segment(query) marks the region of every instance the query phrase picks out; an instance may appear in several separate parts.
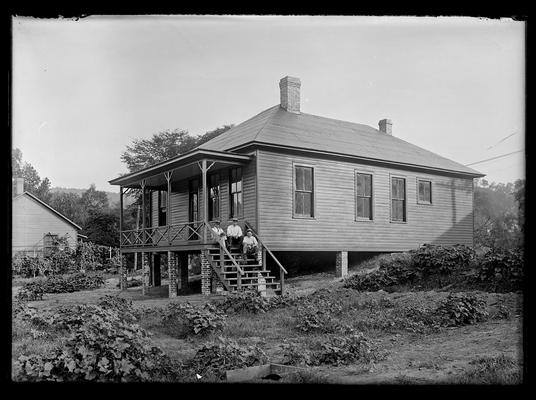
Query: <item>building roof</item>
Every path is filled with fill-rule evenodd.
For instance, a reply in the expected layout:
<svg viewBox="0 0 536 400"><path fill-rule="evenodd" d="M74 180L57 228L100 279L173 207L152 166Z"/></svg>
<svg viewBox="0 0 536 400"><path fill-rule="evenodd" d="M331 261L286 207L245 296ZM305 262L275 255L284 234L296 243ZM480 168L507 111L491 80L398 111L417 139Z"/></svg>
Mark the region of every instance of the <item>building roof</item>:
<svg viewBox="0 0 536 400"><path fill-rule="evenodd" d="M47 204L29 192L26 191L22 193L13 198L13 201L26 195L27 196L39 204L43 206L73 226L78 230L81 230L82 228L59 212L51 207Z"/></svg>
<svg viewBox="0 0 536 400"><path fill-rule="evenodd" d="M332 119L304 113L293 113L285 111L279 104L264 111L205 143L197 148L207 150L232 151L250 144L274 145L296 149L318 151L398 164L409 166L418 166L436 170L454 172L476 177L485 175L456 162L366 125Z"/></svg>

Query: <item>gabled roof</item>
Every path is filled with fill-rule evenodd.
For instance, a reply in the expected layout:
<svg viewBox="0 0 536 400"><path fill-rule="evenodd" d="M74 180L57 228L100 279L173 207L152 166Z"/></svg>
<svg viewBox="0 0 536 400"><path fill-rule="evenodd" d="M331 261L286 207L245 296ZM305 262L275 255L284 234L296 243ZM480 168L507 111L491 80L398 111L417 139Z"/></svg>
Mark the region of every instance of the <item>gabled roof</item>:
<svg viewBox="0 0 536 400"><path fill-rule="evenodd" d="M78 230L81 230L82 228L72 221L56 210L51 207L47 204L29 192L26 191L13 198L13 201L26 195L27 196L39 204L43 206L73 226Z"/></svg>
<svg viewBox="0 0 536 400"><path fill-rule="evenodd" d="M456 162L366 125L337 120L304 113L297 114L285 111L279 104L264 111L207 142L197 148L207 150L231 151L249 144L257 144L274 145L291 148L325 152L335 154L352 156L369 160L384 161L409 166L419 166L444 171L450 171L475 176L485 176L479 172Z"/></svg>

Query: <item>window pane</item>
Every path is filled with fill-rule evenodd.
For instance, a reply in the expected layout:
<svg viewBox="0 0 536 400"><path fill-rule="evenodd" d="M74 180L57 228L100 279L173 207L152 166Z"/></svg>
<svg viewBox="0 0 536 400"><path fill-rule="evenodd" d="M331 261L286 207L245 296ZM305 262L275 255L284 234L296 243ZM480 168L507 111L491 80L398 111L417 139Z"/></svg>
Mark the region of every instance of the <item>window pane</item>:
<svg viewBox="0 0 536 400"><path fill-rule="evenodd" d="M392 198L394 199L398 198L398 186L396 178L392 178Z"/></svg>
<svg viewBox="0 0 536 400"><path fill-rule="evenodd" d="M357 174L356 185L356 193L358 196L362 196L365 194L365 190L364 177L362 174Z"/></svg>
<svg viewBox="0 0 536 400"><path fill-rule="evenodd" d="M242 216L243 206L242 198L242 194L240 191L237 195L237 205L238 203L237 210L237 216Z"/></svg>
<svg viewBox="0 0 536 400"><path fill-rule="evenodd" d="M237 168L236 171L236 179L237 181L241 181L242 179L242 168Z"/></svg>
<svg viewBox="0 0 536 400"><path fill-rule="evenodd" d="M424 190L425 192L424 183L424 182L419 181L418 190L418 197L419 201L424 201L425 197Z"/></svg>
<svg viewBox="0 0 536 400"><path fill-rule="evenodd" d="M304 168L304 190L308 191L312 191L313 189L313 183L312 168Z"/></svg>
<svg viewBox="0 0 536 400"><path fill-rule="evenodd" d="M299 190L304 190L304 172L303 168L300 167L296 167L296 189Z"/></svg>
<svg viewBox="0 0 536 400"><path fill-rule="evenodd" d="M357 217L364 217L364 207L363 198L359 197L357 200L356 204L357 208Z"/></svg>
<svg viewBox="0 0 536 400"><path fill-rule="evenodd" d="M242 190L242 182L240 179L236 184L236 190L237 192L241 192Z"/></svg>
<svg viewBox="0 0 536 400"><path fill-rule="evenodd" d="M304 210L303 214L308 216L312 216L311 209L312 198L312 194L310 193L302 193L303 197Z"/></svg>
<svg viewBox="0 0 536 400"><path fill-rule="evenodd" d="M399 188L399 197L402 201L405 197L405 181L404 179L400 179L399 182L400 187Z"/></svg>
<svg viewBox="0 0 536 400"><path fill-rule="evenodd" d="M303 214L303 208L304 210L303 203L303 197L301 192L295 192L295 214L299 214L299 215Z"/></svg>
<svg viewBox="0 0 536 400"><path fill-rule="evenodd" d="M365 187L364 194L367 196L371 196L371 175L364 175L364 189Z"/></svg>

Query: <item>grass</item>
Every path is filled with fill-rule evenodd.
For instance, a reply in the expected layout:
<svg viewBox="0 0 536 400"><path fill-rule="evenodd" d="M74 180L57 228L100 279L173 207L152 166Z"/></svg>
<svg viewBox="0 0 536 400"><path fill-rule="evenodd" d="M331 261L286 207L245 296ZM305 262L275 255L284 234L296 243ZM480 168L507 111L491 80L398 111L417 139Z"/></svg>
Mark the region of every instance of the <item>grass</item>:
<svg viewBox="0 0 536 400"><path fill-rule="evenodd" d="M462 374L453 378L451 383L460 384L514 385L522 383L522 372L521 367L517 361L511 357L501 354L500 355L487 357L481 357L470 362L470 368Z"/></svg>

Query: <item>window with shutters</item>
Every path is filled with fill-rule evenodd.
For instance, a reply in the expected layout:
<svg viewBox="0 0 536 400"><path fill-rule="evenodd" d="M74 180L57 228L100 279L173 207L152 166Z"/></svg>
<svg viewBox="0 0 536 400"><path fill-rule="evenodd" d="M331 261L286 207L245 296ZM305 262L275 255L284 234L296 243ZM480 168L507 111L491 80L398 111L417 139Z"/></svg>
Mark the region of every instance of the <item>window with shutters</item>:
<svg viewBox="0 0 536 400"><path fill-rule="evenodd" d="M423 180L418 179L418 203L421 204L431 204L432 202L432 196L431 189L432 189L431 185L431 181Z"/></svg>
<svg viewBox="0 0 536 400"><path fill-rule="evenodd" d="M372 174L356 173L356 220L373 220L372 197Z"/></svg>
<svg viewBox="0 0 536 400"><path fill-rule="evenodd" d="M242 167L232 168L230 171L229 187L230 201L230 218L239 218L243 216L243 207L242 184Z"/></svg>
<svg viewBox="0 0 536 400"><path fill-rule="evenodd" d="M294 217L314 217L314 170L312 167L300 166L295 166L294 173Z"/></svg>
<svg viewBox="0 0 536 400"><path fill-rule="evenodd" d="M391 221L400 222L406 222L406 187L404 178L396 177L391 177Z"/></svg>

